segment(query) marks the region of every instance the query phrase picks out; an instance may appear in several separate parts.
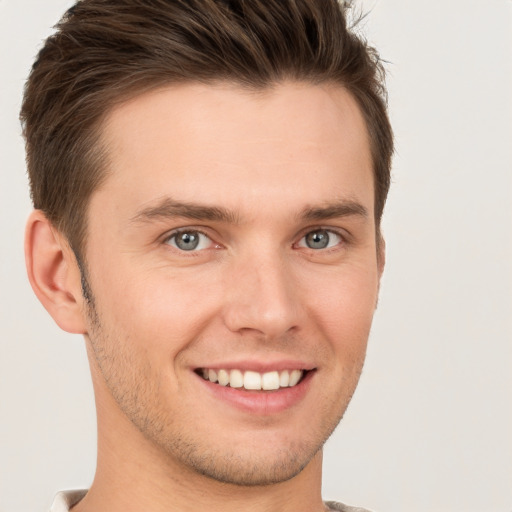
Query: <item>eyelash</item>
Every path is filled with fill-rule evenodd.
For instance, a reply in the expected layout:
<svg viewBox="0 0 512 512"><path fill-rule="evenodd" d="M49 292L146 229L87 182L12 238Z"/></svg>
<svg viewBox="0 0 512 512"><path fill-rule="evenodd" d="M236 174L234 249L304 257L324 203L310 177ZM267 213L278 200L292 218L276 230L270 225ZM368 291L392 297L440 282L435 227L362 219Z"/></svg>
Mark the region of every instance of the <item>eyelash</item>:
<svg viewBox="0 0 512 512"><path fill-rule="evenodd" d="M340 244L344 244L347 242L346 238L343 234L336 230L320 227L316 227L318 228L311 229L306 232L295 245L317 252L324 251L324 252L329 251L335 250ZM304 242L304 244L301 243L310 235L317 233L323 232L328 234L327 244L330 244L332 236L333 235L338 239L336 243L332 246L328 247L324 247L315 249L307 246Z"/></svg>
<svg viewBox="0 0 512 512"><path fill-rule="evenodd" d="M204 237L208 239L212 245L214 242L210 236L200 230L191 228L181 228L183 229L176 230L171 233L165 237L164 242L166 244L171 245L171 241L176 242L177 237L182 234L193 234L201 236L199 237ZM180 248L175 245L172 245L175 250L185 253L187 252L192 253L196 253L201 251L206 249L205 248L199 249L194 248L194 249L188 251ZM201 241L198 242L201 244Z"/></svg>
<svg viewBox="0 0 512 512"><path fill-rule="evenodd" d="M298 242L293 244L294 247L301 247L316 252L324 251L325 252L335 250L340 245L347 243L347 236L341 233L340 231L329 228L318 227L316 228L310 229L301 236ZM196 247L190 250L182 249L176 245L176 240L179 235L184 234L195 234L201 237L206 237L215 248L220 248L220 244L216 244L210 236L199 229L191 228L182 228L172 232L163 239L164 244L171 245L176 250L182 253L188 253L192 254L200 252L208 248L197 249ZM302 245L301 243L310 234L318 233L320 232L324 232L331 236L333 235L339 239L334 246L316 249L307 246L306 244ZM175 244L170 244L172 240ZM198 244L202 244L200 240ZM327 242L330 243L330 238Z"/></svg>

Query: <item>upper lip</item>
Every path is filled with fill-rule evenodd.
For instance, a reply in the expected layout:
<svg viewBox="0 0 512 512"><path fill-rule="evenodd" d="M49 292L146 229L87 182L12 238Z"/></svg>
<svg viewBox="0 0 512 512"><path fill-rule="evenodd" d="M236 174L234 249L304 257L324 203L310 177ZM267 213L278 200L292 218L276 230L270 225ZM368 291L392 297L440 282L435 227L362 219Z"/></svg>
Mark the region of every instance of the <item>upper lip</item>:
<svg viewBox="0 0 512 512"><path fill-rule="evenodd" d="M222 369L227 370L237 369L243 371L252 371L262 373L274 371L294 370L295 369L308 371L317 368L314 364L294 359L284 359L272 361L259 361L251 359L246 359L246 360L218 362L214 363L206 363L193 368L195 370L205 368L207 369L218 370Z"/></svg>

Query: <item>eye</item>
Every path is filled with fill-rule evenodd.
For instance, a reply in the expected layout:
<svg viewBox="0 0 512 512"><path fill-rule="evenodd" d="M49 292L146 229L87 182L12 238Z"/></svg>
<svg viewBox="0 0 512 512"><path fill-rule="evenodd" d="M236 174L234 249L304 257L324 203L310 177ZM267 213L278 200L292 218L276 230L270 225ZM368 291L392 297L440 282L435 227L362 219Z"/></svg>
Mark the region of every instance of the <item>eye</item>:
<svg viewBox="0 0 512 512"><path fill-rule="evenodd" d="M207 235L195 230L184 230L175 232L167 238L166 243L181 251L197 251L206 249L212 246L213 244L212 240Z"/></svg>
<svg viewBox="0 0 512 512"><path fill-rule="evenodd" d="M335 232L329 230L323 229L318 229L308 233L299 241L298 246L316 250L328 249L336 246L342 242L342 237Z"/></svg>

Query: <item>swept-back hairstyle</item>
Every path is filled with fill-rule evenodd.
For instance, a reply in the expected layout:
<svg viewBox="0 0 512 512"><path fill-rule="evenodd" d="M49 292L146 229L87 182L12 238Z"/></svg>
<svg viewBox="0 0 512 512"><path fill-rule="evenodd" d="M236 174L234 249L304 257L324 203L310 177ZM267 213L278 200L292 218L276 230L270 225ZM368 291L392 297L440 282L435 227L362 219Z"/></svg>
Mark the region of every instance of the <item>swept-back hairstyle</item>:
<svg viewBox="0 0 512 512"><path fill-rule="evenodd" d="M188 82L212 83L218 81L229 81L251 89L270 87L283 80L294 80L313 84L334 83L344 87L353 95L363 114L368 129L374 173L376 223L378 228L389 186L393 138L386 110L383 69L376 52L347 27L345 4L336 0L81 0L67 11L39 53L26 84L20 118L26 143L28 171L34 207L43 211L56 228L64 234L77 255L82 252L86 233L87 206L91 195L108 173L108 156L100 141L100 127L105 115L117 104L140 93L166 85Z"/></svg>

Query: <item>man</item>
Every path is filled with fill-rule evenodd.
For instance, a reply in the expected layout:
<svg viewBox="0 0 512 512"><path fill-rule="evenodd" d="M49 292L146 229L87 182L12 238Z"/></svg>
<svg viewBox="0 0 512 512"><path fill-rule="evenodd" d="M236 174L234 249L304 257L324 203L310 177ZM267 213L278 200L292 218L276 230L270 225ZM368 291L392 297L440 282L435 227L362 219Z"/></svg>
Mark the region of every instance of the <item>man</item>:
<svg viewBox="0 0 512 512"><path fill-rule="evenodd" d="M356 510L345 505L321 502L321 448L343 415L360 376L384 262L384 245L380 232L380 221L389 184L392 137L384 102L380 68L376 54L346 28L346 7L333 0L226 1L204 0L83 0L68 11L41 51L27 83L22 112L34 209L26 228L27 273L36 295L62 329L85 336L96 400L98 424L97 473L89 490L59 494L51 510L83 512L221 510L287 511Z"/></svg>

